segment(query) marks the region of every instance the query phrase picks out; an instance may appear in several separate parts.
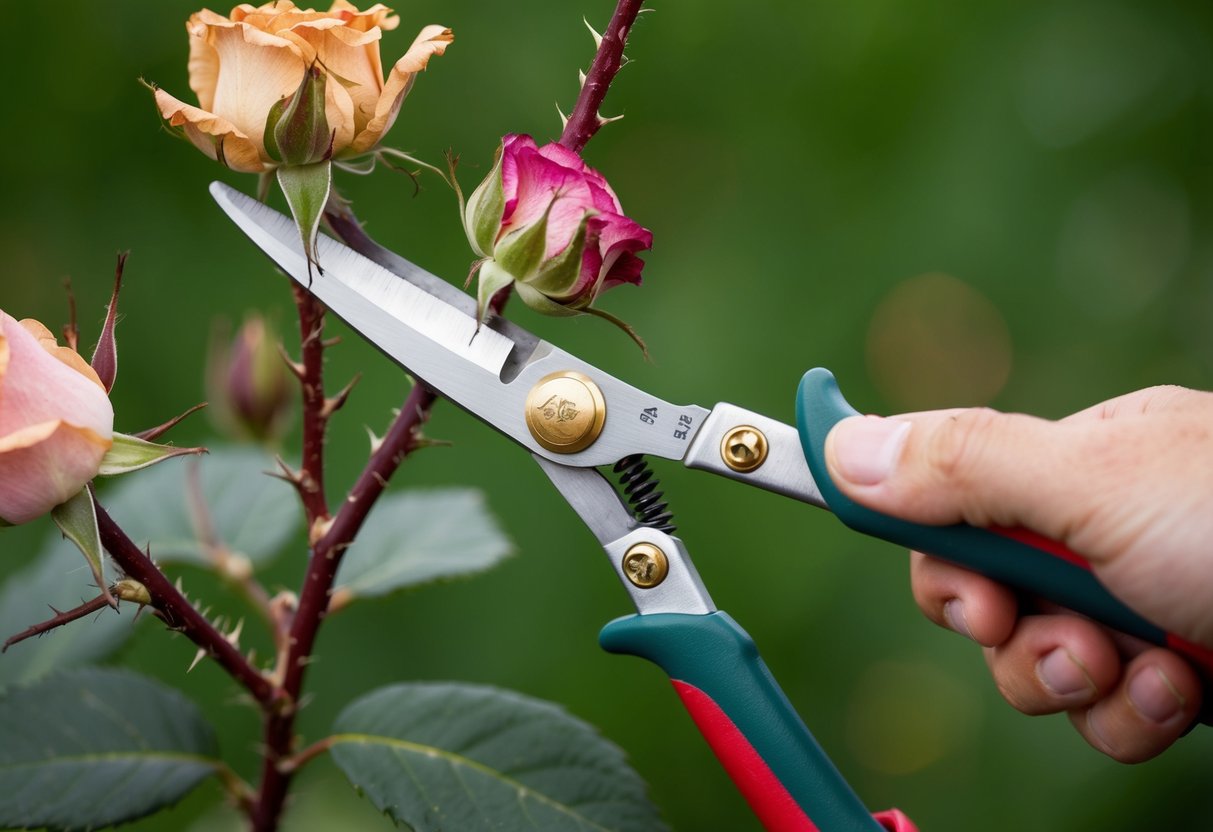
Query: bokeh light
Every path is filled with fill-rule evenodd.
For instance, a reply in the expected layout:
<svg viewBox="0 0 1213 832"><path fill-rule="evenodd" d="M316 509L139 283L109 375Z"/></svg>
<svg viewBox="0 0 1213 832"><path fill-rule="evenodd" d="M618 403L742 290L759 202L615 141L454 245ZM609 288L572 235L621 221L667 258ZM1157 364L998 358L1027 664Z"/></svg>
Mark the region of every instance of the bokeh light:
<svg viewBox="0 0 1213 832"><path fill-rule="evenodd" d="M1012 366L1012 347L1007 325L1001 313L984 295L960 279L945 274L933 273L913 277L898 284L881 300L868 325L866 355L873 382L894 410L907 411L951 406L974 406L988 403L1005 385Z"/></svg>

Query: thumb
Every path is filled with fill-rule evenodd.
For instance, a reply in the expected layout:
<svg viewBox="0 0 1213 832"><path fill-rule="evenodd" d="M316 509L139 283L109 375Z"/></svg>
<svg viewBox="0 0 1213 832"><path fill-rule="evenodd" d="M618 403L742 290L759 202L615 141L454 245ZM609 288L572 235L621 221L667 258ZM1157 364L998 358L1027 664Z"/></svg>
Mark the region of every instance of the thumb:
<svg viewBox="0 0 1213 832"><path fill-rule="evenodd" d="M1082 481L1090 476L1078 462L1073 434L1058 423L1019 414L1005 414L984 408L920 413L887 418L867 416L844 419L832 429L825 443L827 467L832 480L848 497L879 511L919 523L1024 526L1060 540L1072 530L1073 520L1088 508L1078 502L1086 490Z"/></svg>
<svg viewBox="0 0 1213 832"><path fill-rule="evenodd" d="M1213 531L1213 396L1204 396L1181 407L1100 419L1048 420L981 409L928 412L888 418L852 417L835 424L824 445L829 477L850 499L883 513L919 523L1022 526L1060 542L1089 560L1108 589L1160 626L1213 647L1213 584L1207 580L1213 560L1208 544Z"/></svg>

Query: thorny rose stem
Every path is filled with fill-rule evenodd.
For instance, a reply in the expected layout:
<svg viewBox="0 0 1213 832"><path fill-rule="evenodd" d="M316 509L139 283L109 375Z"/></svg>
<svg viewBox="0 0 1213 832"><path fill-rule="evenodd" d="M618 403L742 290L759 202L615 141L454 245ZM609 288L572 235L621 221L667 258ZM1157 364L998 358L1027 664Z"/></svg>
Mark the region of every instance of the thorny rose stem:
<svg viewBox="0 0 1213 832"><path fill-rule="evenodd" d="M575 105L564 127L559 143L578 154L604 123L599 111L610 85L623 63L623 52L627 38L643 4L643 0L619 0L614 13L602 38Z"/></svg>
<svg viewBox="0 0 1213 832"><path fill-rule="evenodd" d="M295 716L307 666L319 627L327 611L333 584L343 552L353 540L373 505L386 487L388 481L400 463L418 444L420 427L425 421L437 396L419 383L410 393L404 405L328 529L313 547L298 610L288 638L288 653L282 685L291 705L267 717L264 734L266 754L259 794L252 813L253 830L275 830L293 771L281 764L293 749Z"/></svg>
<svg viewBox="0 0 1213 832"><path fill-rule="evenodd" d="M326 614L341 558L397 467L418 444L418 430L425 421L438 396L421 384L417 384L336 515L330 519L324 494L323 465L324 434L328 418L344 399L326 399L323 388L323 307L297 285L294 294L299 310L303 347L301 364L294 366L303 388L304 430L302 466L295 483L305 504L312 550L298 609L287 640L287 658L281 683L287 706L267 712L264 732L265 758L259 792L249 814L255 832L275 831L295 767L288 758L294 746L294 723L307 666L320 625ZM619 0L559 142L578 153L604 123L597 111L622 63L625 42L644 0ZM331 227L346 240L363 233L352 213L339 210L329 217ZM504 303L505 293L493 300Z"/></svg>
<svg viewBox="0 0 1213 832"><path fill-rule="evenodd" d="M103 545L127 576L143 584L152 598L152 604L169 627L180 631L211 656L236 680L243 685L263 708L273 708L279 694L269 680L194 607L142 550L132 541L103 508L94 500L100 537Z"/></svg>

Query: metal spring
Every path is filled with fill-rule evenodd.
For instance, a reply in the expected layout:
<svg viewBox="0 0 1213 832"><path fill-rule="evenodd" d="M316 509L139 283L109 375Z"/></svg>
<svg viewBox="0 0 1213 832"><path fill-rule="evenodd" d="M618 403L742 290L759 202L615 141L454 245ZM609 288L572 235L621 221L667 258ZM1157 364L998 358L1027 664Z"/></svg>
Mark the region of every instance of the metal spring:
<svg viewBox="0 0 1213 832"><path fill-rule="evenodd" d="M619 481L624 489L624 495L630 505L637 520L643 525L671 535L677 529L673 522L673 513L668 510L668 504L662 501L663 493L655 489L660 485L642 455L634 454L619 460L614 467L614 472L619 475Z"/></svg>

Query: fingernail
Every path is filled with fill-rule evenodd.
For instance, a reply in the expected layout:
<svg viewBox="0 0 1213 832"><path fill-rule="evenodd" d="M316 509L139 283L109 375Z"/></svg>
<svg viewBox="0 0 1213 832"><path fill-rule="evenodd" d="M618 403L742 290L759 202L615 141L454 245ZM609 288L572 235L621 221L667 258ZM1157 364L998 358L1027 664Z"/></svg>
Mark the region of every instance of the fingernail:
<svg viewBox="0 0 1213 832"><path fill-rule="evenodd" d="M886 479L892 471L901 453L911 426L911 422L872 416L846 418L835 426L832 432L833 461L838 474L851 483L858 485L875 485Z"/></svg>
<svg viewBox="0 0 1213 832"><path fill-rule="evenodd" d="M976 641L968 625L965 615L962 601L956 597L947 601L943 607L943 615L949 627L954 631L972 640Z"/></svg>
<svg viewBox="0 0 1213 832"><path fill-rule="evenodd" d="M1184 699L1162 671L1153 667L1147 667L1138 672L1130 681L1127 690L1130 702L1136 710L1148 719L1156 723L1165 723L1181 711L1185 704Z"/></svg>
<svg viewBox="0 0 1213 832"><path fill-rule="evenodd" d="M1081 692L1096 693L1096 688L1085 669L1065 648L1056 648L1038 662L1036 670L1039 680L1053 694L1060 697L1066 697Z"/></svg>

